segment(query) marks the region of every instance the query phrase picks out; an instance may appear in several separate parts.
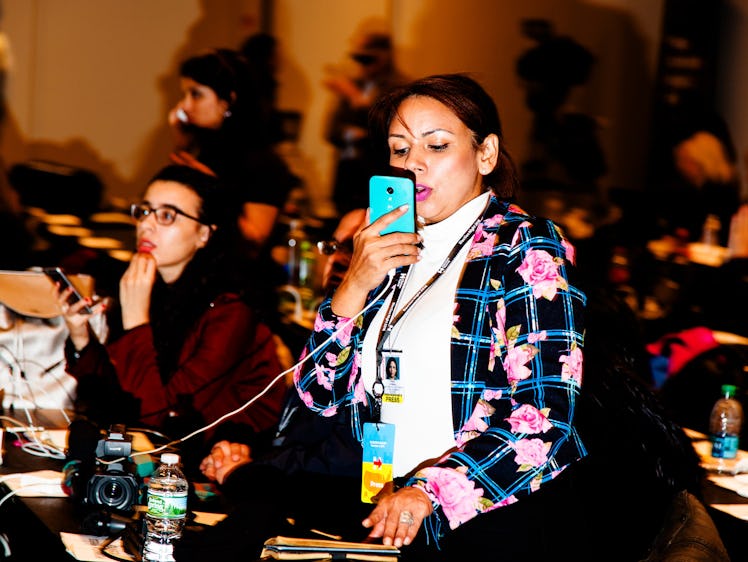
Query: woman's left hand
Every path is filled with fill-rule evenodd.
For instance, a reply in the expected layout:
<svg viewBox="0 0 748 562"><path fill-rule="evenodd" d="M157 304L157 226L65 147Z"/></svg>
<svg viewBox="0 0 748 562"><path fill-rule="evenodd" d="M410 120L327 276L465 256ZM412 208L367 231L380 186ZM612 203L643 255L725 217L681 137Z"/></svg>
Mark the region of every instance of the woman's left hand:
<svg viewBox="0 0 748 562"><path fill-rule="evenodd" d="M252 462L251 454L251 450L248 445L240 443L234 443L223 440L216 443L212 448L209 455L202 461L199 468L206 477L219 483L223 484L229 473L239 466Z"/></svg>
<svg viewBox="0 0 748 562"><path fill-rule="evenodd" d="M384 544L398 547L410 544L416 536L423 521L433 510L431 502L426 493L415 487L405 487L392 494L383 497L371 513L362 523L365 528L372 528L368 538L382 538Z"/></svg>
<svg viewBox="0 0 748 562"><path fill-rule="evenodd" d="M133 255L130 264L120 280L120 299L121 303L123 328L127 330L149 322L149 313L151 292L156 279L157 268L154 256L148 253L138 252Z"/></svg>

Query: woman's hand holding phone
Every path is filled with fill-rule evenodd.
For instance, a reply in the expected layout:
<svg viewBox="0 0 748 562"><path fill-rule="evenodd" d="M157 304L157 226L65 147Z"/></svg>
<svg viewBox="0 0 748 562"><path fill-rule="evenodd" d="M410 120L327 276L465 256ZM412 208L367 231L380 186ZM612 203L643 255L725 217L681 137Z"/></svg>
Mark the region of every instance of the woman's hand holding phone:
<svg viewBox="0 0 748 562"><path fill-rule="evenodd" d="M370 224L368 211L364 226L354 235L354 247L349 268L334 295L332 301L332 309L338 316L350 317L358 313L364 307L366 296L369 292L379 286L391 269L415 263L421 258L419 245L422 240L418 233L398 232L382 235L380 233L411 210L407 204L385 214Z"/></svg>
<svg viewBox="0 0 748 562"><path fill-rule="evenodd" d="M75 348L81 351L89 342L88 320L91 314L97 311L97 307L104 308L105 304L100 301L94 304L93 298L81 296L63 274L62 280L55 279L54 294L59 306L64 320L68 328L69 336Z"/></svg>

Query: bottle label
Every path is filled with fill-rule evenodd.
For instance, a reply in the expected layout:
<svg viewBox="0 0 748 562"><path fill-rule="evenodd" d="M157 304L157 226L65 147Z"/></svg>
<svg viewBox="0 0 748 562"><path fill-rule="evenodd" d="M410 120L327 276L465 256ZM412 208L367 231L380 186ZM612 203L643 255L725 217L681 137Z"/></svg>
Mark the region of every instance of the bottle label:
<svg viewBox="0 0 748 562"><path fill-rule="evenodd" d="M730 459L735 458L737 455L739 440L738 436L732 435L723 435L713 437L712 450L712 457Z"/></svg>
<svg viewBox="0 0 748 562"><path fill-rule="evenodd" d="M150 516L170 519L175 518L181 518L185 516L187 512L187 494L179 495L170 495L161 494L157 492L148 491L148 507L147 512Z"/></svg>

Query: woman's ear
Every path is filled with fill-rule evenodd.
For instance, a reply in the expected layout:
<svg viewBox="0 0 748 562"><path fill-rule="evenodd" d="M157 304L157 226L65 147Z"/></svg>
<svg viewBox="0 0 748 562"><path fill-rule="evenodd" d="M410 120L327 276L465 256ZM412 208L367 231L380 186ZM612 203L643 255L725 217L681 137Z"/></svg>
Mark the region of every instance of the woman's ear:
<svg viewBox="0 0 748 562"><path fill-rule="evenodd" d="M215 229L216 229L216 225L201 225L199 235L198 242L199 240L198 248L202 248L206 246Z"/></svg>
<svg viewBox="0 0 748 562"><path fill-rule="evenodd" d="M478 164L478 169L481 175L487 175L495 169L498 160L499 150L499 140L497 135L492 133L486 137L479 147L477 152Z"/></svg>

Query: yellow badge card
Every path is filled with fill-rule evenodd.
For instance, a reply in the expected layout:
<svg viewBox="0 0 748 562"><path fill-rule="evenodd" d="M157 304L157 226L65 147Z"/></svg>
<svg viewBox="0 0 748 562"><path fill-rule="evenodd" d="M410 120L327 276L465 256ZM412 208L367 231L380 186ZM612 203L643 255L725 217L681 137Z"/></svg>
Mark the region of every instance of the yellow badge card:
<svg viewBox="0 0 748 562"><path fill-rule="evenodd" d="M366 503L373 503L371 499L380 492L386 483L392 480L392 467L394 448L395 426L391 424L379 423L367 423L364 425L361 500Z"/></svg>

